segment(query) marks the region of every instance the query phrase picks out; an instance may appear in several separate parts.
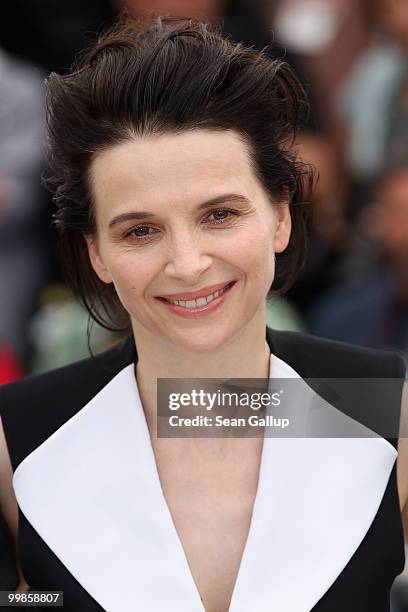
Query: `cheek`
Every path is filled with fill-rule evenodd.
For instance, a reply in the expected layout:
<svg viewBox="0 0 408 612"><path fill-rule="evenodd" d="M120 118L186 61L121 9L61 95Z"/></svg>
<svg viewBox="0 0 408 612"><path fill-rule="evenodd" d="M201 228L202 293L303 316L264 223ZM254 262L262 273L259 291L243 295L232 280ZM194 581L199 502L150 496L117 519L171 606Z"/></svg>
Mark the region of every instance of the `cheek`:
<svg viewBox="0 0 408 612"><path fill-rule="evenodd" d="M117 294L123 305L129 312L131 305L135 298L141 295L153 279L156 272L151 258L136 252L132 250L111 254L108 261L109 268Z"/></svg>
<svg viewBox="0 0 408 612"><path fill-rule="evenodd" d="M273 240L272 231L266 223L263 228L259 226L254 227L252 231L246 231L242 238L237 237L233 244L230 252L233 254L235 265L243 271L252 282L262 284L272 282L275 268L275 256L273 246Z"/></svg>

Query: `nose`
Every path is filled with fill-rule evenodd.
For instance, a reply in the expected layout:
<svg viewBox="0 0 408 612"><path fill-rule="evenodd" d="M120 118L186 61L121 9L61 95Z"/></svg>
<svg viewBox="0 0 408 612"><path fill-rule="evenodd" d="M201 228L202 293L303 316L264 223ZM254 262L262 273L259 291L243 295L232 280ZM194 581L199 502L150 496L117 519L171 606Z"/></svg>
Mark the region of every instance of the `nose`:
<svg viewBox="0 0 408 612"><path fill-rule="evenodd" d="M206 253L200 240L195 236L190 233L185 232L176 239L172 241L169 251L168 260L164 268L165 273L168 277L182 281L187 286L193 286L197 284L202 274L206 272L212 265L212 257Z"/></svg>

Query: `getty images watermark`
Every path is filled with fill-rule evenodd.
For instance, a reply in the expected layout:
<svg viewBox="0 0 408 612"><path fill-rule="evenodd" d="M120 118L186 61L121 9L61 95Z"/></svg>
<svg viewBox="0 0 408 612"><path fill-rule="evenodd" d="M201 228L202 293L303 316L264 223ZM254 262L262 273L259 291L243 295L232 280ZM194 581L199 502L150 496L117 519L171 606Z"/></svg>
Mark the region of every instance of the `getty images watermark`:
<svg viewBox="0 0 408 612"><path fill-rule="evenodd" d="M281 396L283 390L271 393L263 392L249 392L245 391L237 392L222 391L218 389L214 392L209 392L202 389L192 389L190 393L173 392L169 394L168 409L175 412L183 408L199 409L208 413L221 409L223 413L212 416L205 414L197 414L193 416L182 416L178 413L169 416L169 427L176 427L264 427L280 427L284 429L289 426L289 418L275 417L271 414L265 414L265 409L269 407L277 407L281 405ZM260 411L260 414L253 414L249 413L244 416L225 415L226 409L231 410L242 409L238 412L249 411Z"/></svg>
<svg viewBox="0 0 408 612"><path fill-rule="evenodd" d="M284 430L290 427L290 417L282 413L284 388L272 388L267 379L158 379L158 437L224 437L229 436L244 437L261 435L266 427Z"/></svg>
<svg viewBox="0 0 408 612"><path fill-rule="evenodd" d="M295 438L302 437L351 438L372 437L395 438L408 436L400 425L400 408L403 380L395 378L309 379L295 378L273 378L269 379L158 379L157 390L157 437L274 437Z"/></svg>

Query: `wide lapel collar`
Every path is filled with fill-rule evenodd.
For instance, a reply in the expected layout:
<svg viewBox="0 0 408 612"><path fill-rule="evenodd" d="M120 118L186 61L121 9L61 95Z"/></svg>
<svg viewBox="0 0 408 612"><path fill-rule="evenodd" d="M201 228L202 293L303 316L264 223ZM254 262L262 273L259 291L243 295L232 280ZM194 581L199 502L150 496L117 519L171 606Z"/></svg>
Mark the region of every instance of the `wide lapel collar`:
<svg viewBox="0 0 408 612"><path fill-rule="evenodd" d="M266 612L272 610L291 612L309 612L324 595L345 567L361 543L374 519L382 500L397 454L393 446L381 438L368 435L366 428L338 411L328 403L327 410L336 426L342 422L355 432L361 432L361 438L265 438L257 492L250 529L229 612ZM298 386L299 401L304 405L299 413L299 406L292 407L293 416L301 415L306 424L308 411L313 404L315 393L292 367L274 354L271 363L270 378L298 378L303 388ZM267 340L273 353L273 332L267 330Z"/></svg>
<svg viewBox="0 0 408 612"><path fill-rule="evenodd" d="M23 513L45 542L88 593L108 612L122 612L126 610L165 610L169 612L204 612L202 605L162 492L132 363L123 368L92 400L22 461L15 471L13 483L17 501ZM127 340L120 349L120 358L131 349L131 341Z"/></svg>
<svg viewBox="0 0 408 612"><path fill-rule="evenodd" d="M131 335L118 347L114 362L123 366L101 391L22 462L15 471L13 483L20 508L34 528L77 580L107 612L120 612L133 609L136 604L142 610L165 610L169 612L205 612L202 605L161 489L147 427L136 383L133 364L138 360L135 345ZM287 439L265 438L258 487L250 529L229 612L266 612L271 609L289 612L307 612L323 596L351 558L367 532L380 505L397 453L387 441L377 438L337 439ZM271 360L271 378L300 377L290 366L275 355ZM267 340L273 354L273 335L267 330Z"/></svg>

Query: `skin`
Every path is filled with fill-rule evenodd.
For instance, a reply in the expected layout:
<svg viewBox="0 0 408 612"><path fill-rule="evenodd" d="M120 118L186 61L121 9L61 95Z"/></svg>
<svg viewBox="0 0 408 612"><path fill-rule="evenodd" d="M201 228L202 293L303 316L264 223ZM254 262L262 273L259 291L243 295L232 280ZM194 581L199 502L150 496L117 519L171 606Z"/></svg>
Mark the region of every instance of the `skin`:
<svg viewBox="0 0 408 612"><path fill-rule="evenodd" d="M201 130L126 142L97 155L91 166L92 190L95 207L97 235L88 238L89 253L93 268L103 282L114 283L117 294L130 316L143 371L170 376L230 376L259 371L259 354L264 355L267 346L264 336L266 313L265 299L275 274L275 253L285 250L289 240L291 223L287 200L274 204L253 172L246 147L237 134L230 132L219 133ZM177 317L154 296L188 291L231 280L238 280L228 299L228 307L195 319ZM127 221L108 230L113 217L133 211L148 211L154 214L150 219ZM200 204L227 193L246 199L239 203L229 198L208 210L197 210ZM137 225L145 227L136 231L150 234L145 242L137 241L135 235L125 235ZM232 210L234 214L219 212L223 207ZM215 223L222 217L223 223Z"/></svg>

